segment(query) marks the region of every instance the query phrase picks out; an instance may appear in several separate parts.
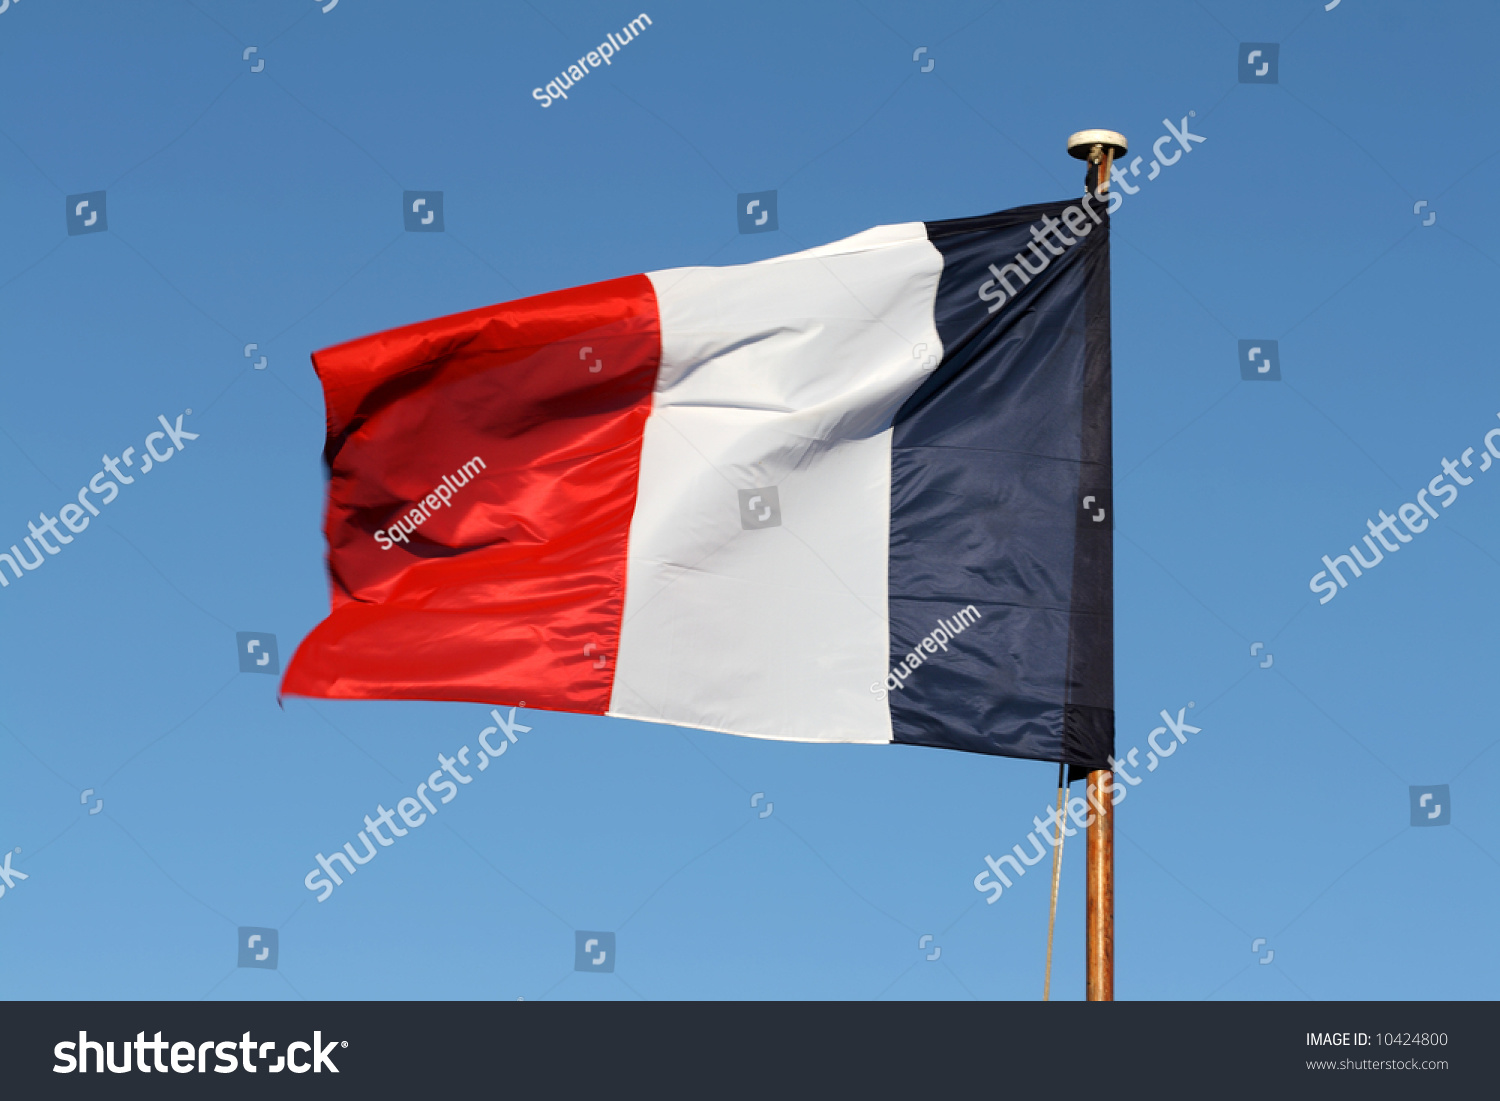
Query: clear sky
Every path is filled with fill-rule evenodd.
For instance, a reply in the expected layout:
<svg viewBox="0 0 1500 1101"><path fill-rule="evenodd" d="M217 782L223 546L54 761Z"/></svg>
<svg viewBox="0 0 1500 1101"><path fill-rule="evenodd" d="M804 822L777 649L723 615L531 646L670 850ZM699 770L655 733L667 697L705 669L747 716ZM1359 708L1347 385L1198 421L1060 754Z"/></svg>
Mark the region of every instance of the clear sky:
<svg viewBox="0 0 1500 1101"><path fill-rule="evenodd" d="M1500 829L1486 775L1500 766L1493 695L1500 572L1500 473L1477 473L1500 403L1493 334L1500 256L1491 156L1500 12L1491 4L1288 0L1125 3L859 2L708 4L653 0L642 36L547 108L531 92L642 11L607 3L248 0L0 1L0 545L75 498L96 471L179 416L196 438L130 485L45 565L0 589L0 852L20 874L0 898L0 998L325 999L1040 998L1049 890L1043 865L990 906L972 885L986 857L1020 843L1055 794L1053 766L916 748L794 745L523 709L530 732L446 807L317 903L304 875L490 722L476 704L275 701L276 677L239 672L236 632L274 633L281 663L324 613L322 403L309 352L379 329L557 288L676 265L746 263L888 223L958 217L1079 194L1082 174L1064 139L1081 127L1118 128L1145 159L1114 224L1114 313L1118 746L1143 762L1163 708L1202 728L1126 797L1117 828L1117 994L1124 999L1489 998L1500 974L1490 942L1500 890ZM1325 604L1308 587L1323 564L1417 495L1472 447L1471 481L1427 525ZM1066 848L1053 990L1083 996L1082 843ZM1151 143L1185 118L1204 141L1148 182ZM776 190L778 231L740 234L736 195ZM443 233L404 230L405 190L443 192ZM613 973L575 971L576 931L616 935ZM240 927L276 930L277 958L238 967ZM1280 368L1242 379L1240 340ZM1424 805L1414 828L1412 787L1449 786Z"/></svg>

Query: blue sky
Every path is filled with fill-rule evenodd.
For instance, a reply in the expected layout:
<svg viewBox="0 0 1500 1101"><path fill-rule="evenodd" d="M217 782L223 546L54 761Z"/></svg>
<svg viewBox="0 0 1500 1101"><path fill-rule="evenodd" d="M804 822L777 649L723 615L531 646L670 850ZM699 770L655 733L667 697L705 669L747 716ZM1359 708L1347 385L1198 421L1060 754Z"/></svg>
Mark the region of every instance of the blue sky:
<svg viewBox="0 0 1500 1101"><path fill-rule="evenodd" d="M58 555L0 592L0 849L25 876L0 896L0 998L248 999L1040 998L1049 892L1040 867L991 907L971 884L986 857L1020 842L1055 794L1052 766L915 748L787 745L613 720L520 711L531 731L436 818L386 850L320 905L304 875L489 722L479 705L275 700L276 678L237 671L236 631L274 633L283 663L328 607L322 560L322 400L308 353L359 334L498 301L660 267L746 262L833 240L876 224L963 216L1078 194L1082 177L1063 140L1080 127L1115 127L1141 152L1187 114L1205 142L1128 198L1114 220L1114 296L1118 745L1143 749L1164 708L1203 728L1128 795L1118 821L1117 996L1173 999L1482 998L1500 978L1487 942L1500 894L1500 829L1483 777L1500 763L1492 695L1500 573L1500 473L1479 474L1420 536L1321 606L1308 580L1379 520L1500 425L1491 322L1500 266L1487 138L1500 77L1489 56L1500 12L1480 3L1405 5L1374 0L1168 3L652 3L646 33L557 104L542 109L530 92L642 10L612 5L285 0L122 3L14 0L0 12L0 539L8 545L42 509L52 516L112 457L179 415L198 438L132 485ZM1053 991L1082 997L1082 844L1066 849ZM443 191L444 233L405 232L402 191ZM740 235L735 195L776 190L779 230ZM616 933L613 973L574 970L577 930ZM1276 341L1281 381L1241 380L1239 340ZM240 927L277 930L276 968L236 966ZM1276 83L1240 83L1241 43L1278 43ZM103 190L107 229L69 235L65 199ZM1412 827L1411 788L1448 784L1444 825Z"/></svg>

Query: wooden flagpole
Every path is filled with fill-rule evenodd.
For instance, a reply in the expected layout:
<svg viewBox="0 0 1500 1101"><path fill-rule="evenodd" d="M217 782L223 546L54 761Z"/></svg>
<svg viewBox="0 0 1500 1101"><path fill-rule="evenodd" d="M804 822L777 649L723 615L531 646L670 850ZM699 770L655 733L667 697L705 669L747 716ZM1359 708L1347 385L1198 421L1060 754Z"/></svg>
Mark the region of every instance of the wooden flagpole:
<svg viewBox="0 0 1500 1101"><path fill-rule="evenodd" d="M1087 829L1086 866L1086 998L1090 1001L1113 1001L1114 951L1114 871L1112 769L1090 771L1087 778L1087 795L1093 820ZM1086 190L1102 198L1108 191L1113 160L1127 152L1128 146L1123 135L1109 130L1085 130L1072 135L1067 142L1070 155L1087 162Z"/></svg>
<svg viewBox="0 0 1500 1101"><path fill-rule="evenodd" d="M1110 785L1111 770L1094 770L1086 778L1093 818L1087 833L1086 870L1087 889L1086 918L1086 950L1087 954L1086 997L1088 1001L1113 1001L1114 926L1113 901L1114 870L1113 813Z"/></svg>

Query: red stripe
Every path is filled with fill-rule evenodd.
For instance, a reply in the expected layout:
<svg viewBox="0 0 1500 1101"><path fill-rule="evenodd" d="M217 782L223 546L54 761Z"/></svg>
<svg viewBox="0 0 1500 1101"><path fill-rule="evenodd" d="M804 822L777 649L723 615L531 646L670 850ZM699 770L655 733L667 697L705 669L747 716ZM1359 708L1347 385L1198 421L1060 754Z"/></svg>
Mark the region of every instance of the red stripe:
<svg viewBox="0 0 1500 1101"><path fill-rule="evenodd" d="M636 498L641 443L660 358L659 318L652 284L642 275L515 301L376 334L313 354L327 401L329 494L325 523L333 612L302 643L284 675L282 692L305 696L479 701L602 714L608 709L624 599L628 532ZM374 536L405 516L415 531L387 550ZM451 503L422 504L442 484ZM465 465L478 476L455 490Z"/></svg>

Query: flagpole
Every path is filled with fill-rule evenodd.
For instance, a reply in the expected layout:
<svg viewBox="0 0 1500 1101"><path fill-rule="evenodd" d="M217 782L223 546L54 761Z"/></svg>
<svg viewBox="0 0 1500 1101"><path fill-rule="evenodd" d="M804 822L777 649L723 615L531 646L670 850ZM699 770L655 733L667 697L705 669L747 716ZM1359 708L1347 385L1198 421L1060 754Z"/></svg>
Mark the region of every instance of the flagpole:
<svg viewBox="0 0 1500 1101"><path fill-rule="evenodd" d="M1114 926L1113 902L1114 890L1113 810L1110 789L1111 770L1094 770L1087 777L1088 792L1093 816L1087 831L1086 860L1087 899L1086 908L1087 945L1086 1000L1091 1001L1113 1001Z"/></svg>
<svg viewBox="0 0 1500 1101"><path fill-rule="evenodd" d="M1114 957L1114 869L1112 769L1089 771L1086 783L1091 816L1086 838L1086 998L1090 1001L1113 1001ZM1087 162L1085 190L1101 198L1108 190L1113 160L1127 152L1128 146L1125 137L1117 132L1096 129L1077 132L1068 139L1069 155Z"/></svg>

